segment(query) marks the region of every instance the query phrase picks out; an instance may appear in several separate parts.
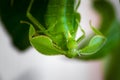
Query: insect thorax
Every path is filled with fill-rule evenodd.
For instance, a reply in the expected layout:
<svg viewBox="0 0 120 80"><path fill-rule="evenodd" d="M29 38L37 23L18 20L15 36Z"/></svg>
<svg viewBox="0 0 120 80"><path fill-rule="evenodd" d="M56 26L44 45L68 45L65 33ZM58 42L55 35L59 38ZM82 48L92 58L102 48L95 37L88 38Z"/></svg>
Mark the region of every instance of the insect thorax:
<svg viewBox="0 0 120 80"><path fill-rule="evenodd" d="M70 33L73 37L74 39L75 35L74 35L76 32L74 28L75 28L75 21L74 17L75 19L74 10L74 6L75 0L50 0L48 4L48 6L45 17L45 24L47 28L49 33L51 36L48 37L51 37L55 44L56 44L64 49L67 49L67 45L66 47L67 42L69 35L68 37L68 32L70 32Z"/></svg>

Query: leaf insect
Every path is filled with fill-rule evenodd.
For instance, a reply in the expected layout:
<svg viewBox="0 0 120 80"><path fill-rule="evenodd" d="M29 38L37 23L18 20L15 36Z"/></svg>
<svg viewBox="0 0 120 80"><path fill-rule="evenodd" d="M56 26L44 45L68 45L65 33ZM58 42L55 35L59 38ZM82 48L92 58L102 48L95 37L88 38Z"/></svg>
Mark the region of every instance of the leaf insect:
<svg viewBox="0 0 120 80"><path fill-rule="evenodd" d="M35 0L31 0L31 1L28 7L26 14L28 18L32 23L33 24L24 21L20 21L23 23L27 23L30 25L29 36L30 42L33 47L39 52L45 55L64 55L69 58L71 58L83 55L90 55L95 53L99 50L101 49L101 48L104 44L106 40L106 39L101 32L96 29L90 24L91 28L96 35L92 38L87 46L81 49L78 46L79 43L84 39L85 35L85 34L84 30L80 27L81 32L82 30L83 35L76 40L75 39L77 30L79 26L80 19L80 15L77 11L78 8L80 3L80 0L78 0L78 2L75 7L75 0L49 0L46 13L44 17L45 17L45 26L41 25L38 20L34 17L32 15L30 12L32 5L34 1Z"/></svg>

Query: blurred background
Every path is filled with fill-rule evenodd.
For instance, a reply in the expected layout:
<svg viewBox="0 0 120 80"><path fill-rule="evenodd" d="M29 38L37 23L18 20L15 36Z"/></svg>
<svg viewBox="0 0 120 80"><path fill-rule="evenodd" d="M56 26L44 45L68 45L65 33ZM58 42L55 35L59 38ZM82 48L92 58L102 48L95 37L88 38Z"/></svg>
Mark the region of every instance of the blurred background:
<svg viewBox="0 0 120 80"><path fill-rule="evenodd" d="M108 56L106 56L102 58L94 59L87 60L81 59L83 60L75 59L69 59L63 56L46 56L41 54L37 52L34 48L30 47L22 51L21 49L16 48L16 46L12 44L12 39L4 26L6 26L1 20L4 20L1 16L0 18L1 19L0 22L0 80L104 80L105 74L105 72L109 63L110 57ZM89 26L89 21L91 20L93 25L97 27L97 28L101 28L98 26L101 24L101 20L102 20L101 16L98 12L94 10L92 4L92 0L81 0L81 2L78 12L80 12L81 16L81 20L80 24L87 34L86 35L88 38L90 33L92 36L92 31ZM117 20L120 20L120 5L119 0L106 0L108 1L112 4L115 11L115 15L117 16ZM78 33L77 37L78 37L82 34L81 33L79 30ZM112 14L113 13L108 13L108 15ZM116 80L120 80L120 78L118 79L113 79ZM2 8L1 10L1 14L2 16ZM120 43L116 43L119 44L120 46ZM18 36L17 36L18 38L20 37Z"/></svg>

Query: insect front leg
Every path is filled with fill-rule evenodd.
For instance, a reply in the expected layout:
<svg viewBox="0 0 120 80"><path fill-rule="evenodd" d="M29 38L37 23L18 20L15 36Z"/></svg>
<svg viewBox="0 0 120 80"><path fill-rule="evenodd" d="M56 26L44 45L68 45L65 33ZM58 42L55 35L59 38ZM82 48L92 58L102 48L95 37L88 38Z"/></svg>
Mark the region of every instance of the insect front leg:
<svg viewBox="0 0 120 80"><path fill-rule="evenodd" d="M54 29L57 23L57 20L56 22L49 26L50 27L46 30L44 31L47 32L48 32Z"/></svg>
<svg viewBox="0 0 120 80"><path fill-rule="evenodd" d="M80 4L81 0L78 0L78 2L75 9L77 11L78 8Z"/></svg>
<svg viewBox="0 0 120 80"><path fill-rule="evenodd" d="M74 12L75 16L75 19L74 19L76 26L77 27L74 31L78 31L76 29L78 29L78 27L79 27L83 34L82 35L82 36L77 39L77 43L79 44L84 38L85 36L85 32L80 25L80 18L81 18L79 13L78 12Z"/></svg>
<svg viewBox="0 0 120 80"><path fill-rule="evenodd" d="M35 0L31 0L31 1L28 7L26 14L29 20L35 25L43 32L45 31L45 29L39 22L35 17L34 18L30 12L32 5L34 1Z"/></svg>
<svg viewBox="0 0 120 80"><path fill-rule="evenodd" d="M80 36L77 40L78 45L85 37L85 32L79 24L78 20L76 20L77 23L80 28L80 29L82 32L83 33L82 36Z"/></svg>
<svg viewBox="0 0 120 80"><path fill-rule="evenodd" d="M96 35L92 38L87 46L79 50L79 54L77 55L90 55L95 53L100 50L105 43L106 41L106 39L101 32L92 26L90 22L90 24L91 28Z"/></svg>

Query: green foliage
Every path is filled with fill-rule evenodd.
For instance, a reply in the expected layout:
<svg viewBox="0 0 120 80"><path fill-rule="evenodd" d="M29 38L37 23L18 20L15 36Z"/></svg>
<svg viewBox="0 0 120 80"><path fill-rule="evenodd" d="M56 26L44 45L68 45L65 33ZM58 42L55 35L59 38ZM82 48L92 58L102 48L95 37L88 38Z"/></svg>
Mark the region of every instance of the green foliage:
<svg viewBox="0 0 120 80"><path fill-rule="evenodd" d="M116 17L115 10L113 6L109 1L105 0L93 0L93 7L98 13L99 14L100 14L102 21L101 19L100 31L105 34L106 34L106 31L110 28Z"/></svg>
<svg viewBox="0 0 120 80"><path fill-rule="evenodd" d="M26 11L28 7L29 3L30 0L0 0L0 17L3 23L6 30L10 36L12 40L12 42L14 45L14 46L20 50L24 50L30 46L28 34L29 30L29 26L25 24L21 24L20 21L21 20L28 20L26 16ZM31 11L36 17L37 15L38 20L43 24L44 24L43 17L43 16L45 12L46 6L48 1L46 0L35 0L34 2L33 9ZM39 6L39 11L38 9Z"/></svg>
<svg viewBox="0 0 120 80"><path fill-rule="evenodd" d="M119 77L120 73L120 63L119 65L120 57L120 50L119 52L120 46L120 21L114 21L109 31L107 32L109 40L107 42L106 46L104 47L105 49L105 53L110 53L109 57L110 55L109 63L109 67L107 67L106 75L105 76L105 80L120 80L120 75Z"/></svg>

